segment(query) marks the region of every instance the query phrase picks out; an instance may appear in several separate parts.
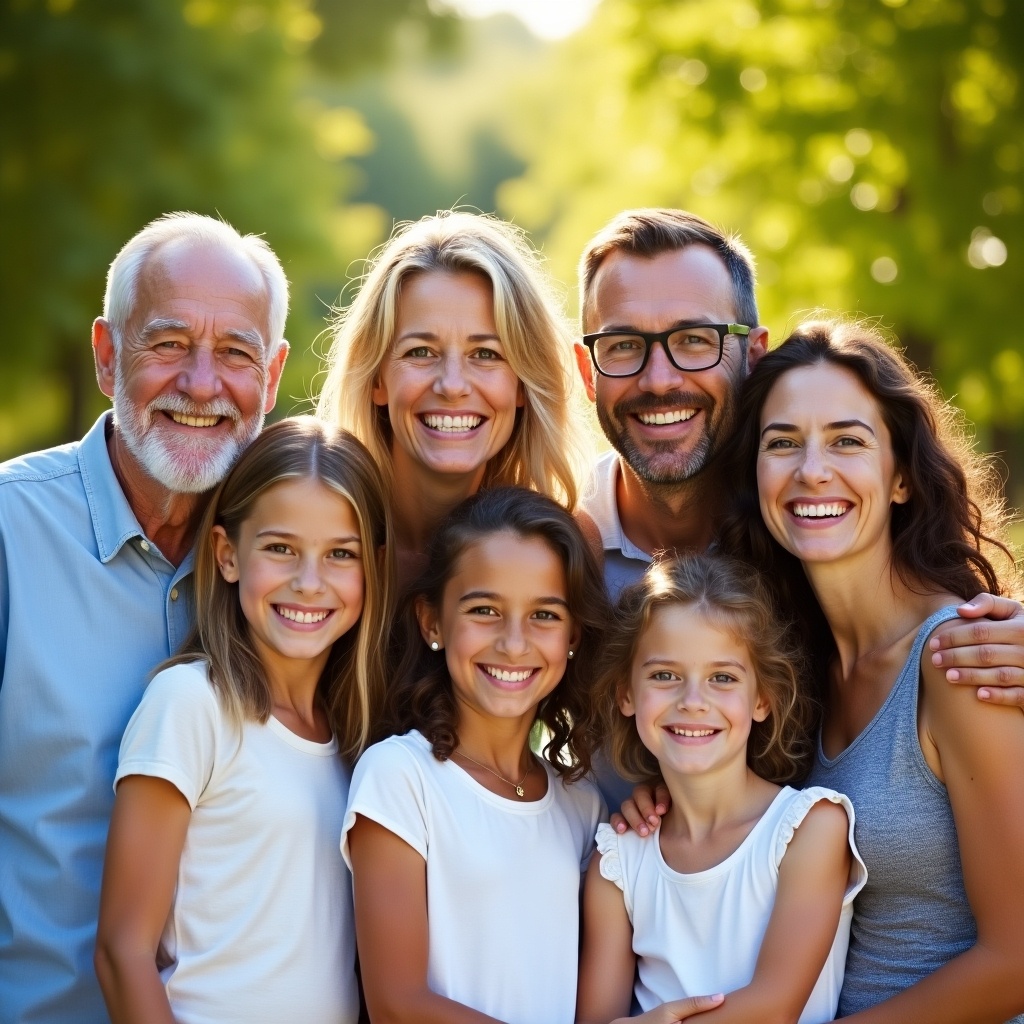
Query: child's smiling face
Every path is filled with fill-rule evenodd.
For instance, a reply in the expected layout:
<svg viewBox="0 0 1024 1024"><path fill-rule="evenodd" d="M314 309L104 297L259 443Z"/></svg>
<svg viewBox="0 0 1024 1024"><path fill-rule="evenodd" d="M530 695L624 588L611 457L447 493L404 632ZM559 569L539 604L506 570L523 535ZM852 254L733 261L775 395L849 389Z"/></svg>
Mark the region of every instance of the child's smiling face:
<svg viewBox="0 0 1024 1024"><path fill-rule="evenodd" d="M656 756L664 774L691 775L745 768L747 743L753 721L763 721L770 711L767 702L760 696L752 659L746 646L735 633L694 605L669 604L656 607L636 649L628 685L619 702L623 715L634 716L642 743Z"/></svg>
<svg viewBox="0 0 1024 1024"><path fill-rule="evenodd" d="M527 716L532 720L539 702L555 689L566 670L568 650L579 634L569 612L565 569L559 556L544 540L502 531L476 540L460 556L456 570L445 587L440 609L423 604L418 612L425 641L443 646L460 716L467 714L504 718Z"/></svg>

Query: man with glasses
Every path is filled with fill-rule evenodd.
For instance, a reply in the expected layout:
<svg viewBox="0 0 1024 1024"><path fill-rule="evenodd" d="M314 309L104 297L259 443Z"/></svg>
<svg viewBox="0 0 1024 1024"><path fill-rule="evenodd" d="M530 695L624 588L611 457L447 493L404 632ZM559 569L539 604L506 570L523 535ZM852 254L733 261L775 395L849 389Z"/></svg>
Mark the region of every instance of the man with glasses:
<svg viewBox="0 0 1024 1024"><path fill-rule="evenodd" d="M681 210L651 209L624 212L612 220L588 245L580 261L581 307L585 336L576 349L578 367L603 430L614 450L600 458L580 515L586 527L592 522L604 550L606 583L612 596L642 574L654 551L705 550L714 538L726 486L718 453L732 432L739 386L750 367L766 350L767 329L758 325L752 257L745 246L693 214Z"/></svg>
<svg viewBox="0 0 1024 1024"><path fill-rule="evenodd" d="M582 526L603 548L606 585L612 597L642 575L654 552L703 551L714 541L729 485L719 453L733 432L739 388L751 367L767 350L768 330L758 324L752 256L746 246L693 214L675 209L641 209L619 213L586 247L579 265L583 338L575 347L578 368L603 430L614 449L599 459L578 513ZM1016 602L982 595L963 617L982 620L945 634L946 649L932 656L954 681L991 688L993 703L1024 703L1024 612ZM629 791L603 768L598 775L610 807L615 808Z"/></svg>

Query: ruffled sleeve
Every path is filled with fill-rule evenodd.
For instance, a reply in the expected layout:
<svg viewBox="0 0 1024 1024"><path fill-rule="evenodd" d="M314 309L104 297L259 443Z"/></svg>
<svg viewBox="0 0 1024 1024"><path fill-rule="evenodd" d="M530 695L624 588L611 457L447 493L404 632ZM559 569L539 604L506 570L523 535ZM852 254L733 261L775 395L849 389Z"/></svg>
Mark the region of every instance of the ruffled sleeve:
<svg viewBox="0 0 1024 1024"><path fill-rule="evenodd" d="M853 859L846 891L844 897L844 906L850 903L865 885L867 878L867 870L856 844L854 836L855 816L853 805L847 796L825 787L809 787L796 793L779 821L776 832L774 850L774 860L776 867L780 864L796 830L814 805L823 800L842 805L846 811L848 819L848 842Z"/></svg>
<svg viewBox="0 0 1024 1024"><path fill-rule="evenodd" d="M603 823L598 825L596 836L596 847L601 856L599 871L603 877L612 882L622 891L623 887L622 872L619 851L619 837L610 824Z"/></svg>

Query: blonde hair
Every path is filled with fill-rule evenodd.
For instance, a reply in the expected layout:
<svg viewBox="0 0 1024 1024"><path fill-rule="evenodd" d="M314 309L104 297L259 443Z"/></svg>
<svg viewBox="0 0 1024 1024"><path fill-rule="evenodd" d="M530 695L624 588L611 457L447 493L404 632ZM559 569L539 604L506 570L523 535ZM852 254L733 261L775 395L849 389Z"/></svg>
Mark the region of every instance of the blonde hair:
<svg viewBox="0 0 1024 1024"><path fill-rule="evenodd" d="M280 421L267 428L244 453L212 497L199 530L194 577L197 622L181 650L167 665L202 659L208 662L211 682L232 718L265 722L271 713L272 695L238 598L238 584L225 582L219 570L212 541L212 527L220 525L234 542L259 498L271 488L287 480L315 479L350 502L355 513L363 546L364 604L359 622L335 642L317 687L342 755L353 761L365 747L384 706L386 680L385 657L394 593L394 544L382 477L366 449L350 433L324 424L309 415Z"/></svg>
<svg viewBox="0 0 1024 1024"><path fill-rule="evenodd" d="M355 300L338 316L316 415L350 430L365 444L381 467L391 467L391 430L386 408L376 407L371 396L382 365L392 345L403 281L412 274L432 272L468 272L484 275L492 285L495 323L510 367L522 383L525 399L509 442L489 461L481 486L518 485L538 490L573 508L585 460L581 447L583 431L572 428L574 373L568 328L548 291L538 257L520 229L490 216L447 210L401 226L371 262Z"/></svg>
<svg viewBox="0 0 1024 1024"><path fill-rule="evenodd" d="M752 723L747 754L748 765L761 777L780 784L804 776L808 767L816 708L797 682L804 658L790 639L785 621L780 622L764 582L750 566L723 555L695 555L654 562L641 579L622 591L605 645L603 665L594 690L610 747L611 761L617 772L629 781L645 781L661 775L657 759L642 743L634 719L625 717L619 709L619 701L628 692L636 650L656 608L674 605L690 605L735 636L748 650L754 667L758 691L770 708L766 721Z"/></svg>

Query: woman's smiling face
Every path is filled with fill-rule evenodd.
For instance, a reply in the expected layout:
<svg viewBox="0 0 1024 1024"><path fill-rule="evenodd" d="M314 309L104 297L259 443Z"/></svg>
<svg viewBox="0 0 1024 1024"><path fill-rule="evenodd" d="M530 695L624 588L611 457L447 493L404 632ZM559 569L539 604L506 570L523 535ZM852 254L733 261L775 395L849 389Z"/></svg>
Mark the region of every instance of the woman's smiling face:
<svg viewBox="0 0 1024 1024"><path fill-rule="evenodd" d="M772 536L788 551L807 564L846 561L868 550L874 557L891 552L890 531L891 504L906 502L911 495L897 466L890 435L879 405L854 372L827 361L787 371L769 392L761 414L757 475L761 513Z"/></svg>
<svg viewBox="0 0 1024 1024"><path fill-rule="evenodd" d="M523 405L523 387L507 362L505 348L495 325L492 285L484 275L471 272L429 271L408 276L402 283L394 341L380 369L373 395L374 404L386 406L393 434L392 450L396 480L406 471L473 477L473 490L478 487L487 464L509 441L515 426L517 409Z"/></svg>

